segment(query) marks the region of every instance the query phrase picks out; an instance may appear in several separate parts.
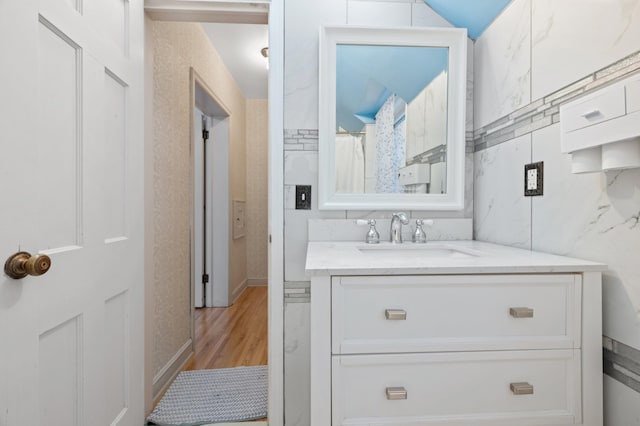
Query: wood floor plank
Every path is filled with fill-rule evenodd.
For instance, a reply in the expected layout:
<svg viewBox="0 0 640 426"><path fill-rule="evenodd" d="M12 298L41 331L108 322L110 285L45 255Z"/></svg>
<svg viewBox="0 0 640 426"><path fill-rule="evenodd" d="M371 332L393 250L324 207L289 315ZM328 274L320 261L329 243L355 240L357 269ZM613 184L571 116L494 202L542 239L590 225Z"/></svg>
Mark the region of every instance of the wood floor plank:
<svg viewBox="0 0 640 426"><path fill-rule="evenodd" d="M267 365L268 325L267 286L248 287L231 307L225 308L202 308L196 310L194 319L195 327L194 355L189 362L185 365L184 370L191 370L217 368L226 368L242 366Z"/></svg>

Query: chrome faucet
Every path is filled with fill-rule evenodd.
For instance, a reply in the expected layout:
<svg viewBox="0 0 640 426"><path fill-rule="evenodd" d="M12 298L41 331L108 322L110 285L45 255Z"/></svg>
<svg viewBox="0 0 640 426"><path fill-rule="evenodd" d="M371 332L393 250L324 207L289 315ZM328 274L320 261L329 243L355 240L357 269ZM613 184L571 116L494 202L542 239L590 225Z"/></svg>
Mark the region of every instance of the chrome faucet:
<svg viewBox="0 0 640 426"><path fill-rule="evenodd" d="M406 214L402 212L396 212L398 213L393 213L391 221L390 236L390 243L403 243L402 236L402 224L406 225L410 222Z"/></svg>

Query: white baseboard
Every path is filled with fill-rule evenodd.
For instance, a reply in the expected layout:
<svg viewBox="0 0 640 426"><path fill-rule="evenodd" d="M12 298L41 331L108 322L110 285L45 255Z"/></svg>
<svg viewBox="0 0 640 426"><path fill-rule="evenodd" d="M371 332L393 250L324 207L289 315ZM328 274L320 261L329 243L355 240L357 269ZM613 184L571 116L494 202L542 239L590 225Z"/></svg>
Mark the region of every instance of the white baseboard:
<svg viewBox="0 0 640 426"><path fill-rule="evenodd" d="M238 298L247 287L248 280L245 278L242 282L233 292L230 299L230 305L234 304Z"/></svg>
<svg viewBox="0 0 640 426"><path fill-rule="evenodd" d="M248 279L247 281L247 285L248 287L261 286L267 286L268 284L268 278L258 278L256 279Z"/></svg>
<svg viewBox="0 0 640 426"><path fill-rule="evenodd" d="M190 337L185 343L159 372L154 376L153 383L153 399L154 403L158 397L163 394L193 354L193 345Z"/></svg>

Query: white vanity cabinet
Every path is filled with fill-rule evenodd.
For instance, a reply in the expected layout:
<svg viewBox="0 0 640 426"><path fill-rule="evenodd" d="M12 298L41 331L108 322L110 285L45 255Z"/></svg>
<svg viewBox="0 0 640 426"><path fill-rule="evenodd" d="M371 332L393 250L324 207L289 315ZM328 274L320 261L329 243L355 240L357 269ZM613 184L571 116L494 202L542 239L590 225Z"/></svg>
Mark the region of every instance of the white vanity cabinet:
<svg viewBox="0 0 640 426"><path fill-rule="evenodd" d="M313 272L311 288L311 425L429 425L466 426L569 425L602 426L601 267L592 265L559 267L559 263L543 268L541 264L525 266L532 258L521 257L506 262L501 274L496 266L480 265L478 260L458 261L458 274L447 260L433 267L362 268L358 276L356 266L316 269L308 261L307 270ZM345 265L343 250L337 249L341 264ZM556 262L566 258L552 256Z"/></svg>

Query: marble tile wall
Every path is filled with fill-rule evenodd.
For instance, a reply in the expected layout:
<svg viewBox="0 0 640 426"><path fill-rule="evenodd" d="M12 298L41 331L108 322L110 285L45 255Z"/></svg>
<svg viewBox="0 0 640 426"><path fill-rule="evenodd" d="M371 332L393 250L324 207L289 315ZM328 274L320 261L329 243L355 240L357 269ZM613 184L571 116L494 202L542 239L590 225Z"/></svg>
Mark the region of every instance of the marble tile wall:
<svg viewBox="0 0 640 426"><path fill-rule="evenodd" d="M303 274L304 256L303 243L306 239L306 220L310 218L331 218L342 217L357 218L362 216L383 217L389 212L376 211L362 212L333 212L317 210L316 196L317 184L317 155L311 155L306 151L317 151L318 117L318 52L319 30L322 25L353 24L358 25L417 26L452 26L420 0L378 1L374 0L330 0L330 4L320 8L313 1L288 2L284 11L287 29L285 36L285 189L285 281L301 281L307 279ZM466 166L468 175L465 209L461 211L436 213L435 217L473 217L473 181L472 177L473 155L473 42L469 40L468 49L467 150ZM312 184L312 211L295 210L295 184ZM301 175L296 175L294 169L287 169L287 164L306 163L306 167L297 169ZM426 211L425 217L433 217L434 213Z"/></svg>
<svg viewBox="0 0 640 426"><path fill-rule="evenodd" d="M475 158L474 173L475 188L474 223L474 235L476 239L514 246L527 249L531 249L531 198L523 197L523 188L521 176L523 165L530 162L531 154L531 135L526 135L521 137L485 150L478 152Z"/></svg>
<svg viewBox="0 0 640 426"><path fill-rule="evenodd" d="M608 2L591 2L540 0L515 0L476 42L475 109L474 147L475 151L474 235L479 239L605 262L610 266L603 276L603 333L612 341L636 350L640 347L640 264L637 260L640 252L640 169L576 175L571 173L570 157L560 152L559 105L585 93L640 70L640 0L612 0ZM636 373L623 366L610 367L605 378L605 425L624 426L637 423L640 397L628 379ZM544 196L525 198L523 194L524 164L544 160ZM527 27L527 15L530 22L529 34L515 35L520 25ZM501 76L502 86L497 85L491 74ZM514 51L514 40L520 46ZM514 62L511 58L526 58Z"/></svg>
<svg viewBox="0 0 640 426"><path fill-rule="evenodd" d="M530 18L531 0L514 0L483 34L480 38L476 40L474 52L474 125L475 129L486 125L529 103L531 99L530 86Z"/></svg>
<svg viewBox="0 0 640 426"><path fill-rule="evenodd" d="M635 52L640 48L640 3L636 0L623 0L591 1L587 3L582 0L533 0L532 4L531 35L532 42L531 59L532 100L538 99L582 78L588 72L603 68L625 56Z"/></svg>
<svg viewBox="0 0 640 426"><path fill-rule="evenodd" d="M285 425L308 426L310 422L310 376L309 372L310 366L310 303L285 303L284 308L285 333L284 338L284 352L285 374L284 382L285 392Z"/></svg>
<svg viewBox="0 0 640 426"><path fill-rule="evenodd" d="M324 25L415 26L452 27L449 23L427 6L423 0L286 0L285 5L285 88L284 106L285 150L284 154L285 286L285 419L286 425L309 425L309 359L308 322L310 293L309 280L304 271L309 221L340 219L351 224L355 218L389 218L390 211L321 211L317 209L318 165L317 141L318 123L318 48L320 27ZM468 40L467 146L466 171L468 177L465 196L465 210L453 212L409 212L415 218L466 218L465 229L470 237L473 211L473 62L473 42ZM312 210L295 210L295 185L312 185Z"/></svg>

